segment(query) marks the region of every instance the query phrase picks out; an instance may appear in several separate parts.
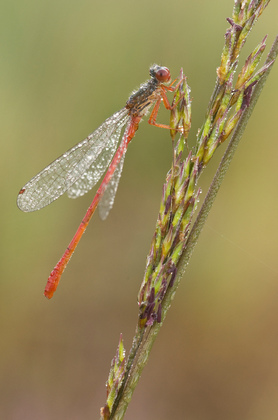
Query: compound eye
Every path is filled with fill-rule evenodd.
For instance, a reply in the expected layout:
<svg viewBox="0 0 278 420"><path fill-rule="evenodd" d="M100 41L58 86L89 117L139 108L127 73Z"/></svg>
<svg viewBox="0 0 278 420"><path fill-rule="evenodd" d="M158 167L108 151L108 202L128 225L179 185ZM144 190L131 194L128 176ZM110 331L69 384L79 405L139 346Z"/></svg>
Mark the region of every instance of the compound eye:
<svg viewBox="0 0 278 420"><path fill-rule="evenodd" d="M166 82L170 81L171 77L169 69L166 67L159 67L159 69L155 72L155 76L158 81L162 82Z"/></svg>

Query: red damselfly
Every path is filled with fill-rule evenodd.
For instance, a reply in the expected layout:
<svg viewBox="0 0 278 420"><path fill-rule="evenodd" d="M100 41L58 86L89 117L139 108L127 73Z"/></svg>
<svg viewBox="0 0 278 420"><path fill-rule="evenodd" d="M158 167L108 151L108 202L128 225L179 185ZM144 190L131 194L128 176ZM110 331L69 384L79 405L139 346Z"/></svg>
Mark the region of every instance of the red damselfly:
<svg viewBox="0 0 278 420"><path fill-rule="evenodd" d="M74 236L62 257L49 276L44 293L49 300L53 295L58 285L61 276L98 205L100 216L104 221L112 207L117 189L123 166L125 154L129 143L135 135L140 121L147 113L150 107L154 105L148 122L153 125L164 128L171 128L166 125L157 123L156 119L161 100L167 109L171 109L166 93L168 91L174 91L173 83L169 85L171 78L169 68L153 65L150 69L150 79L141 85L137 91L133 92L126 103L125 107L108 118L104 123L85 139L67 151L29 181L19 192L17 202L18 208L25 212L29 212L41 209L49 204L66 192L70 198L76 198L85 194L96 184L107 169L107 171L95 196Z"/></svg>

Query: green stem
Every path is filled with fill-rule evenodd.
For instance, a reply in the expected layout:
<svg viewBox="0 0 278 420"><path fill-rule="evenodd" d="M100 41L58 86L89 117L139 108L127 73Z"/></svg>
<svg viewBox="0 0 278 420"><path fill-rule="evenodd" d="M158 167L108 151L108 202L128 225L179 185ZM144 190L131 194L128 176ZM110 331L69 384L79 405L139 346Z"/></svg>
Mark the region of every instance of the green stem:
<svg viewBox="0 0 278 420"><path fill-rule="evenodd" d="M250 102L250 104L243 112L223 157L221 161L199 213L189 235L185 248L177 267L177 275L173 286L168 289L162 304L162 322L153 325L142 330L137 330L132 349L128 359L128 368L124 383L119 393L119 398L116 400L113 412L110 418L120 420L124 415L140 377L142 371L148 360L151 349L165 318L181 279L183 276L203 227L221 184L227 171L246 126L272 67L271 65L254 88ZM265 64L267 64L276 59L278 52L278 35L273 44Z"/></svg>

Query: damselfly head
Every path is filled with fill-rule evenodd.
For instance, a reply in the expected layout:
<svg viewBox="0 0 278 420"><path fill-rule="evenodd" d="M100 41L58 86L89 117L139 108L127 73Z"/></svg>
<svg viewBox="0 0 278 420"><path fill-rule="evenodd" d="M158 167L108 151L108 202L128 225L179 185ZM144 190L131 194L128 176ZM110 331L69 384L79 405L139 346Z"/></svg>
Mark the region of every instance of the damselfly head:
<svg viewBox="0 0 278 420"><path fill-rule="evenodd" d="M150 69L150 76L154 78L158 81L162 83L165 83L170 82L171 78L171 75L169 70L167 67L163 67L156 64L154 64Z"/></svg>

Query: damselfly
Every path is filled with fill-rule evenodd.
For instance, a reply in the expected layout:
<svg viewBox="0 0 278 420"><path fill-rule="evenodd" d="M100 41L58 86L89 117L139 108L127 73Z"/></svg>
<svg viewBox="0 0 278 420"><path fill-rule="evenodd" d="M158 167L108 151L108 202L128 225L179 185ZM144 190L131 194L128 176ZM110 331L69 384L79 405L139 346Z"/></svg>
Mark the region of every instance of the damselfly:
<svg viewBox="0 0 278 420"><path fill-rule="evenodd" d="M102 219L106 218L113 204L122 170L127 147L137 131L139 123L146 114L151 106L154 105L148 122L153 125L164 128L169 128L169 126L157 123L156 119L161 100L167 109L171 109L166 93L168 91L174 91L173 83L169 85L171 78L169 68L153 65L150 69L150 79L141 85L139 89L130 96L124 108L114 114L84 140L79 143L66 152L29 181L19 192L17 200L18 207L25 212L29 212L41 209L49 204L66 192L70 198L76 198L85 194L97 183L107 169L106 173L94 198L73 238L62 257L49 276L44 293L47 298L51 298L56 290L61 276L89 222L97 206Z"/></svg>

